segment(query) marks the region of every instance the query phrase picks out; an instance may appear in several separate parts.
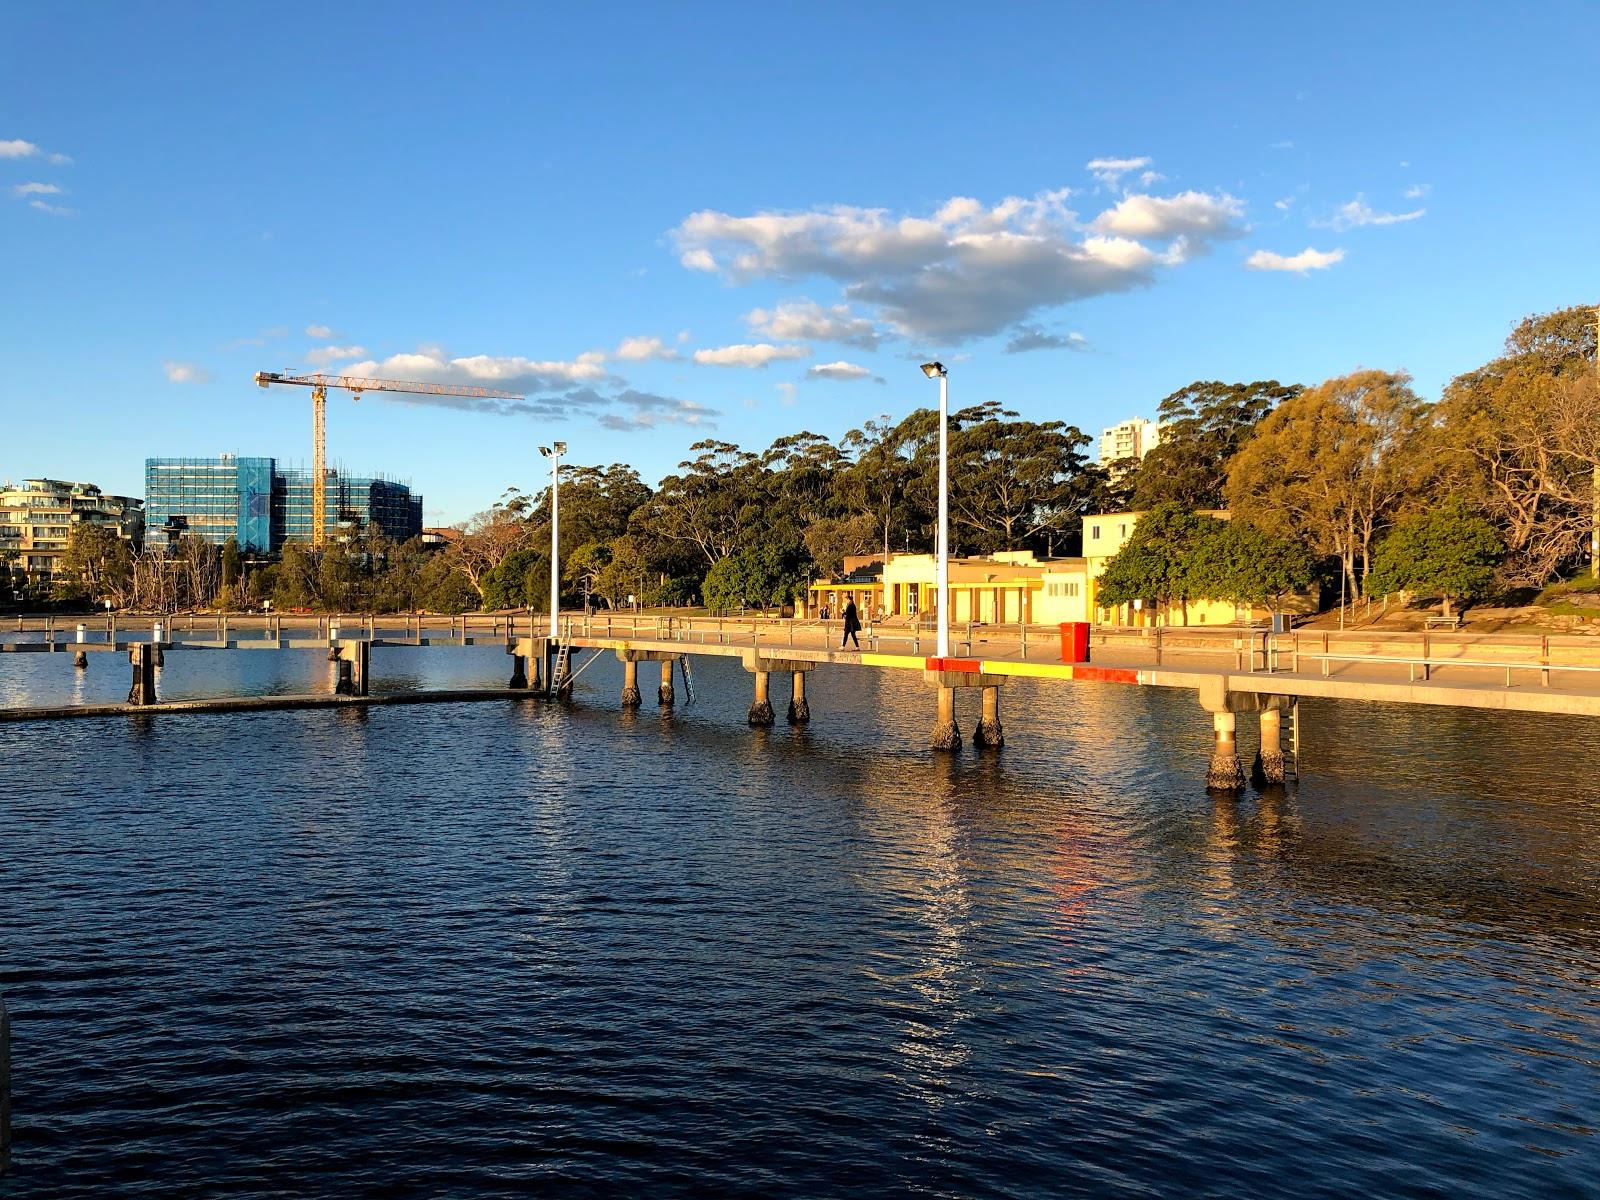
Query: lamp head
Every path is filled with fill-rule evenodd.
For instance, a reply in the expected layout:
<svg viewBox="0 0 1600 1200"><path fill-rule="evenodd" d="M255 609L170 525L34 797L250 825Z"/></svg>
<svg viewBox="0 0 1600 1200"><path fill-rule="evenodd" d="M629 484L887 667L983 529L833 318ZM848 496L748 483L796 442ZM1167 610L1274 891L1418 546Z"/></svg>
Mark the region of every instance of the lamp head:
<svg viewBox="0 0 1600 1200"><path fill-rule="evenodd" d="M947 371L942 363L936 361L922 364L921 369L929 379L941 377L946 375Z"/></svg>
<svg viewBox="0 0 1600 1200"><path fill-rule="evenodd" d="M539 450L542 456L549 458L552 452L550 448L545 446L540 446Z"/></svg>
<svg viewBox="0 0 1600 1200"><path fill-rule="evenodd" d="M560 455L565 455L567 452L567 444L563 441L558 441L554 443L555 454Z"/></svg>

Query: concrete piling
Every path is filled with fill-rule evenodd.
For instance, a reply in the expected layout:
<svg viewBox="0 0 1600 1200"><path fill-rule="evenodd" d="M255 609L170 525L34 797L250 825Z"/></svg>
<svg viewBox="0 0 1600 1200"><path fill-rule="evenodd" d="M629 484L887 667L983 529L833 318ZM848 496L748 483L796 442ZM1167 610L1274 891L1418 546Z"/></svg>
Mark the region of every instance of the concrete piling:
<svg viewBox="0 0 1600 1200"><path fill-rule="evenodd" d="M513 689L527 689L529 685L527 670L527 656L512 653L513 667L508 686Z"/></svg>
<svg viewBox="0 0 1600 1200"><path fill-rule="evenodd" d="M670 657L661 661L661 675L658 690L658 705L663 708L672 708L675 703L675 696L673 676L674 664Z"/></svg>
<svg viewBox="0 0 1600 1200"><path fill-rule="evenodd" d="M1000 706L999 702L1000 690L999 686L984 686L981 690L981 718L974 732L973 740L975 745L998 748L1004 745L1004 736L1000 718Z"/></svg>
<svg viewBox="0 0 1600 1200"><path fill-rule="evenodd" d="M342 695L367 696L369 689L370 659L371 643L363 640L342 643L337 647L338 657L338 674L335 692Z"/></svg>
<svg viewBox="0 0 1600 1200"><path fill-rule="evenodd" d="M1281 710L1276 707L1265 707L1260 714L1260 748L1252 766L1252 780L1259 786L1281 786L1286 781L1285 759L1281 747Z"/></svg>
<svg viewBox="0 0 1600 1200"><path fill-rule="evenodd" d="M954 687L941 685L937 687L937 718L931 735L930 744L935 750L956 750L960 748L962 739L959 727L956 721L954 699L955 691Z"/></svg>
<svg viewBox="0 0 1600 1200"><path fill-rule="evenodd" d="M791 675L791 700L786 718L791 725L806 724L810 719L809 705L806 696L805 671L794 671Z"/></svg>
<svg viewBox="0 0 1600 1200"><path fill-rule="evenodd" d="M88 656L86 651L80 650L74 654L74 667L80 670L86 669L88 665Z"/></svg>
<svg viewBox="0 0 1600 1200"><path fill-rule="evenodd" d="M140 643L130 647L129 656L132 667L132 682L127 702L131 705L147 705L157 703L154 654L150 645Z"/></svg>
<svg viewBox="0 0 1600 1200"><path fill-rule="evenodd" d="M624 678L621 696L621 706L626 709L634 709L642 706L642 697L638 686L637 673L637 662L630 658L623 661Z"/></svg>
<svg viewBox="0 0 1600 1200"><path fill-rule="evenodd" d="M1245 777L1237 752L1236 737L1236 715L1230 711L1213 712L1214 747L1206 777L1207 790L1224 791L1238 791L1244 787Z"/></svg>
<svg viewBox="0 0 1600 1200"><path fill-rule="evenodd" d="M748 724L753 727L765 727L775 724L775 716L769 698L769 681L770 673L766 670L754 670L754 699L748 713Z"/></svg>

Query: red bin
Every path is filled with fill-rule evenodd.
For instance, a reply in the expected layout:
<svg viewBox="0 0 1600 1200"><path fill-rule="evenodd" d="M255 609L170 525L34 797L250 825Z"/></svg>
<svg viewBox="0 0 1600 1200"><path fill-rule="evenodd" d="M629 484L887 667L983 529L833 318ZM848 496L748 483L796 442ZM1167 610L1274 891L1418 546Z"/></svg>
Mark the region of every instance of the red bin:
<svg viewBox="0 0 1600 1200"><path fill-rule="evenodd" d="M1088 663L1090 658L1089 636L1090 626L1088 622L1067 622L1060 624L1061 654L1062 661L1068 663Z"/></svg>

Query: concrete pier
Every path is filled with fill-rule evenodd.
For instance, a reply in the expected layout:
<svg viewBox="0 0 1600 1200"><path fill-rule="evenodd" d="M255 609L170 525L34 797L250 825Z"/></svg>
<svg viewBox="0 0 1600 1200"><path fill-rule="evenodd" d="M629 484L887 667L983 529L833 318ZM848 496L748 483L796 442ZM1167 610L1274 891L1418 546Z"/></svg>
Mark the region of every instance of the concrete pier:
<svg viewBox="0 0 1600 1200"><path fill-rule="evenodd" d="M642 706L642 697L638 686L637 671L637 661L630 658L623 661L624 679L621 694L621 706L626 709L634 709Z"/></svg>
<svg viewBox="0 0 1600 1200"><path fill-rule="evenodd" d="M530 686L528 672L529 660L533 657L531 647L528 639L517 639L508 643L506 649L508 655L512 657L513 663L511 675L508 686L514 689L526 689Z"/></svg>
<svg viewBox="0 0 1600 1200"><path fill-rule="evenodd" d="M127 702L131 705L148 705L157 703L154 647L148 644L134 644L129 649L129 656L132 667L132 682Z"/></svg>
<svg viewBox="0 0 1600 1200"><path fill-rule="evenodd" d="M791 675L791 700L786 718L791 725L806 724L810 719L810 712L806 694L805 671L794 671Z"/></svg>
<svg viewBox="0 0 1600 1200"><path fill-rule="evenodd" d="M675 704L675 696L673 676L674 664L672 658L664 658L661 662L661 670L660 683L658 689L658 705L662 708L672 708Z"/></svg>
<svg viewBox="0 0 1600 1200"><path fill-rule="evenodd" d="M937 689L937 715L930 741L932 748L939 750L956 750L960 748L962 740L961 732L956 721L954 697L955 693L954 687L940 685Z"/></svg>
<svg viewBox="0 0 1600 1200"><path fill-rule="evenodd" d="M770 673L766 670L757 669L752 672L754 676L754 698L747 717L748 723L753 727L772 726L775 722L775 715L769 699L769 681Z"/></svg>
<svg viewBox="0 0 1600 1200"><path fill-rule="evenodd" d="M1262 708L1260 715L1260 748L1252 766L1252 780L1259 786L1274 786L1284 784L1286 780L1285 759L1281 747L1281 707L1275 705Z"/></svg>
<svg viewBox="0 0 1600 1200"><path fill-rule="evenodd" d="M1213 712L1214 746L1206 777L1207 790L1236 791L1242 789L1245 783L1245 775L1237 753L1236 736L1236 716L1232 711Z"/></svg>
<svg viewBox="0 0 1600 1200"><path fill-rule="evenodd" d="M996 686L984 686L982 690L981 707L981 718L974 732L973 740L975 745L998 748L1004 745L1004 735L1000 717L1000 688Z"/></svg>

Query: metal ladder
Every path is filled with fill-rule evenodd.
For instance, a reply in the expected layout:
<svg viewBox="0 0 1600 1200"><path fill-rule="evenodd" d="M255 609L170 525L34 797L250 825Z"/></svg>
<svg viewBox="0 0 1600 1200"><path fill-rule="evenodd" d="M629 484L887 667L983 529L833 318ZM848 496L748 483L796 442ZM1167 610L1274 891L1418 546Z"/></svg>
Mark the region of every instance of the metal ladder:
<svg viewBox="0 0 1600 1200"><path fill-rule="evenodd" d="M693 678L688 654L681 654L678 659L686 696L686 703L692 705L695 699Z"/></svg>
<svg viewBox="0 0 1600 1200"><path fill-rule="evenodd" d="M558 643L557 653L555 663L550 673L549 694L556 698L570 698L572 685L571 668L571 642L566 638L562 638Z"/></svg>
<svg viewBox="0 0 1600 1200"><path fill-rule="evenodd" d="M1289 753L1286 757L1285 774L1287 778L1291 778L1298 782L1300 778L1299 762L1301 750L1301 733L1300 702L1298 698L1293 698L1288 709L1289 725Z"/></svg>

